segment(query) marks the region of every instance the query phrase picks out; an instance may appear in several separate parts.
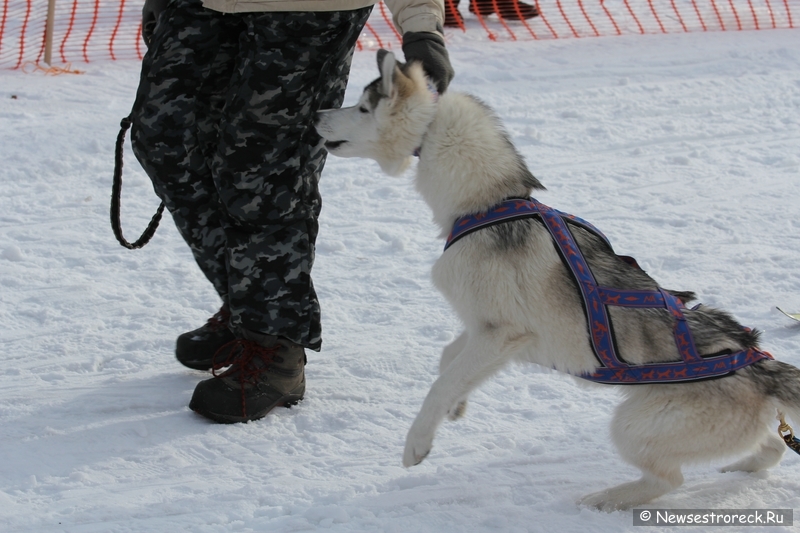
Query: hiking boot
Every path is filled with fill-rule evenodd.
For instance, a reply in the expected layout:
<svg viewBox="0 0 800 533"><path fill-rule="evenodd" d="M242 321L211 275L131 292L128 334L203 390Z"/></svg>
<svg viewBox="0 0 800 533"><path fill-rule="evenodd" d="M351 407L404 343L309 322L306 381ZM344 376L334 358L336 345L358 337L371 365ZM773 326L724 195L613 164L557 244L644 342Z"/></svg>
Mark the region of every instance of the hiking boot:
<svg viewBox="0 0 800 533"><path fill-rule="evenodd" d="M223 305L218 312L214 315L201 327L192 331L181 334L177 339L175 354L179 362L190 368L198 370L211 370L213 356L222 346L234 340L235 336L229 328L230 311L227 305Z"/></svg>
<svg viewBox="0 0 800 533"><path fill-rule="evenodd" d="M538 9L534 6L520 2L517 0L471 0L469 7L469 12L486 16L496 13L504 19L511 20L522 20L532 18L539 15ZM497 8L495 10L495 1Z"/></svg>
<svg viewBox="0 0 800 533"><path fill-rule="evenodd" d="M302 400L305 390L304 367L306 361L304 348L283 338L243 331L243 338L235 339L224 346L215 354L212 369L215 377L200 382L197 386L189 405L192 410L217 422L224 423L245 422L262 418L276 406L290 407ZM224 367L228 368L218 374Z"/></svg>

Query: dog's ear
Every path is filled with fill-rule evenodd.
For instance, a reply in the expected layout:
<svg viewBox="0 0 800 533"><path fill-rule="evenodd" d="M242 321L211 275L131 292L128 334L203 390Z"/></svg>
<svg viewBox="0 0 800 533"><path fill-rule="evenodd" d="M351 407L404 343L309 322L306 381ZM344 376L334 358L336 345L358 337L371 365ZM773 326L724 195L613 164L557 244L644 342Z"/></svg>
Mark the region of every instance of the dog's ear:
<svg viewBox="0 0 800 533"><path fill-rule="evenodd" d="M378 63L381 74L379 90L382 95L389 98L393 102L408 96L414 91L414 82L404 72L405 65L397 61L393 53L381 49L378 53Z"/></svg>
<svg viewBox="0 0 800 533"><path fill-rule="evenodd" d="M388 55L393 57L393 53L384 49L379 49L377 53L377 63L379 71L382 75L383 71L383 65Z"/></svg>
<svg viewBox="0 0 800 533"><path fill-rule="evenodd" d="M392 89L397 68L397 62L393 53L382 49L377 53L378 65L381 75L381 93L386 96L392 96Z"/></svg>

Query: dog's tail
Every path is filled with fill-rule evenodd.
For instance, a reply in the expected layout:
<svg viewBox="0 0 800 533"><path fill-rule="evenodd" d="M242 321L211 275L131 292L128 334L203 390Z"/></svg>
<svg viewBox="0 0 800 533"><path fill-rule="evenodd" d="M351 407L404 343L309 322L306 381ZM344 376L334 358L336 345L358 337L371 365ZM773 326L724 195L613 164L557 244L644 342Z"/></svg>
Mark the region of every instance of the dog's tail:
<svg viewBox="0 0 800 533"><path fill-rule="evenodd" d="M750 366L748 376L763 394L772 398L776 402L779 411L785 414L795 422L796 427L800 430L800 369L782 361L772 360L762 360Z"/></svg>

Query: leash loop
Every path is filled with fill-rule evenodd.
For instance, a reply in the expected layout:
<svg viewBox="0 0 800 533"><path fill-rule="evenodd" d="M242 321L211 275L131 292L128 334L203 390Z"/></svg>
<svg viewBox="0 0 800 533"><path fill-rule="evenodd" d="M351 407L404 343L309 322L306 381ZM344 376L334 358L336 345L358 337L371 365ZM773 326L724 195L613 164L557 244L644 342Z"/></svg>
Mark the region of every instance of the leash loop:
<svg viewBox="0 0 800 533"><path fill-rule="evenodd" d="M783 413L779 411L778 416L780 423L778 430L778 434L784 441L788 447L798 454L800 454L800 440L795 436L792 428L786 421Z"/></svg>
<svg viewBox="0 0 800 533"><path fill-rule="evenodd" d="M160 222L165 206L164 202L162 201L147 227L139 239L132 243L128 242L124 237L122 233L120 217L121 203L122 174L123 162L123 145L127 130L131 127L132 123L131 117L129 116L122 119L120 125L121 129L117 138L115 150L115 163L112 187L110 214L111 224L114 235L120 244L127 249L137 249L142 247L150 241L154 234Z"/></svg>
<svg viewBox="0 0 800 533"><path fill-rule="evenodd" d="M778 432L781 437L784 438L784 433L788 431L787 437L794 438L794 434L792 428L786 422L783 413L779 413L779 418L780 424L778 428Z"/></svg>
<svg viewBox="0 0 800 533"><path fill-rule="evenodd" d="M783 412L778 412L778 419L780 423L778 429L778 434L783 439L787 446L795 452L800 454L800 440L795 436L792 428L785 420Z"/></svg>

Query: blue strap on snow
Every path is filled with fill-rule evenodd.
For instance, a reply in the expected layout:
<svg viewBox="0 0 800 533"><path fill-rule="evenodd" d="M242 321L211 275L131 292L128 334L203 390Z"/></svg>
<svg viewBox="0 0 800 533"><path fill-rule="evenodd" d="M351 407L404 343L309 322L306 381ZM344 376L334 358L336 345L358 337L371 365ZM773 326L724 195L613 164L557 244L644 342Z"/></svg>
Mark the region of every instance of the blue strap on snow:
<svg viewBox="0 0 800 533"><path fill-rule="evenodd" d="M685 307L678 298L660 288L655 291L618 289L598 286L569 229L568 222L582 227L601 238L611 246L607 238L591 224L575 216L563 213L538 202L534 199L511 198L483 213L458 218L445 244L445 251L461 238L477 230L516 219L539 217L553 237L563 261L569 268L580 289L588 321L591 343L599 364L595 372L579 376L585 379L601 383L617 384L664 383L694 381L722 376L764 359L773 359L769 353L753 348L732 353L702 357L697 352L690 329L682 311ZM652 308L667 308L674 319L674 336L682 361L639 365L628 365L618 357L607 311L609 305L625 307ZM638 268L634 259L624 256L616 257Z"/></svg>

